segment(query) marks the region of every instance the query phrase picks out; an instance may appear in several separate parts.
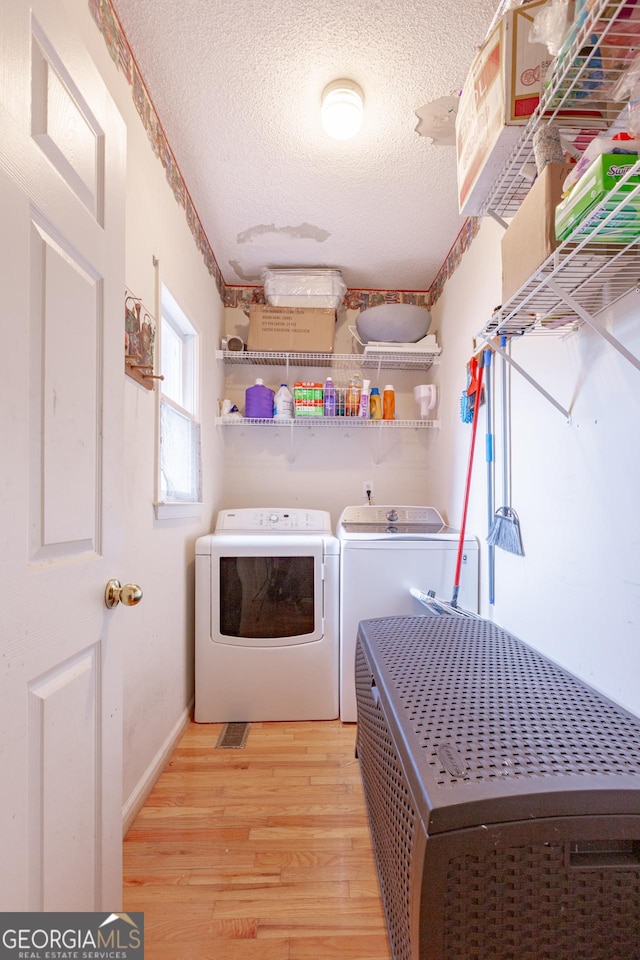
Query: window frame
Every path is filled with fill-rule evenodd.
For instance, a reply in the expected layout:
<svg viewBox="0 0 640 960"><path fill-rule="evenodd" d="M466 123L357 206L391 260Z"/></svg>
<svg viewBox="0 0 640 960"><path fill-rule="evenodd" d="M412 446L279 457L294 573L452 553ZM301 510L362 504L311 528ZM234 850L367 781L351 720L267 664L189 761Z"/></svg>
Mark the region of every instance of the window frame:
<svg viewBox="0 0 640 960"><path fill-rule="evenodd" d="M162 373L162 353L165 322L178 337L182 345L182 397L184 405L164 392L163 381L159 380L160 389L156 393L156 444L157 448L154 510L157 519L200 518L202 506L202 472L200 402L200 337L199 332L164 283L159 283L159 369ZM198 494L200 499L188 500L174 500L162 498L162 407L164 403L196 425L198 450L197 454Z"/></svg>

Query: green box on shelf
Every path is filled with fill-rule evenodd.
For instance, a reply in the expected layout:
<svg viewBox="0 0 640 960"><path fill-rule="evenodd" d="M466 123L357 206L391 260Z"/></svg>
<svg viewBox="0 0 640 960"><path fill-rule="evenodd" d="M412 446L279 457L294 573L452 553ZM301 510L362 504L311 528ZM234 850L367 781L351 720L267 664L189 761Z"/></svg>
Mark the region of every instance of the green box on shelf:
<svg viewBox="0 0 640 960"><path fill-rule="evenodd" d="M316 382L305 382L299 381L294 384L293 392L294 414L295 418L304 417L322 417L324 414L323 399L323 387L322 383Z"/></svg>
<svg viewBox="0 0 640 960"><path fill-rule="evenodd" d="M590 242L608 244L625 244L630 243L640 236L640 199L635 199L616 211L605 227L595 232L602 222L616 206L606 203L594 213L580 223L580 233L593 234L590 238Z"/></svg>
<svg viewBox="0 0 640 960"><path fill-rule="evenodd" d="M558 240L566 240L571 234L605 198L616 186L628 169L638 161L637 155L627 154L603 154L596 159L574 186L570 193L556 208L555 221L556 236ZM636 197L625 206L595 238L604 242L626 242L640 234L640 197ZM618 204L618 199L606 203L588 225L590 231L595 229ZM640 183L640 173L631 176L623 188L623 193L629 192Z"/></svg>

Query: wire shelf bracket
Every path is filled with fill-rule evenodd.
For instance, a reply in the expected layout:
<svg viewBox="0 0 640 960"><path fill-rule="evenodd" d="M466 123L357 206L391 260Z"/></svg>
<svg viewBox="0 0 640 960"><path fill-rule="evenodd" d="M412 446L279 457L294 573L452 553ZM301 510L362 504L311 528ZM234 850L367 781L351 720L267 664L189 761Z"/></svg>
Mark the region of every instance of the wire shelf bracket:
<svg viewBox="0 0 640 960"><path fill-rule="evenodd" d="M519 374L550 403L563 415L569 424L571 423L571 414L533 377L511 357L509 353L500 346L492 339L488 337L482 337L480 345L488 344L498 354L509 363L512 368Z"/></svg>
<svg viewBox="0 0 640 960"><path fill-rule="evenodd" d="M549 280L546 285L560 298L582 319L637 369L640 370L640 359L632 353L597 320L574 299L569 293L565 292L557 282L553 280Z"/></svg>

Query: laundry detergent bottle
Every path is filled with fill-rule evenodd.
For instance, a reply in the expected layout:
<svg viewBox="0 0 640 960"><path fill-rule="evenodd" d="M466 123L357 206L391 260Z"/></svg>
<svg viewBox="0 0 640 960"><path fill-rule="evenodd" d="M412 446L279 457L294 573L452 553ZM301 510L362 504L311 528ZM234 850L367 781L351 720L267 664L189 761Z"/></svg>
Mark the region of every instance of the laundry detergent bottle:
<svg viewBox="0 0 640 960"><path fill-rule="evenodd" d="M391 420L395 419L395 391L393 385L385 385L383 393L383 419L387 420Z"/></svg>
<svg viewBox="0 0 640 960"><path fill-rule="evenodd" d="M264 385L264 381L258 378L253 386L248 388L245 392L245 418L258 419L272 419L274 412L274 391Z"/></svg>
<svg viewBox="0 0 640 960"><path fill-rule="evenodd" d="M324 412L324 416L331 417L335 417L337 413L336 402L336 395L334 383L331 377L327 377L324 389L323 398Z"/></svg>
<svg viewBox="0 0 640 960"><path fill-rule="evenodd" d="M380 396L378 387L372 387L370 393L369 404L370 418L376 420L382 419L382 399Z"/></svg>
<svg viewBox="0 0 640 960"><path fill-rule="evenodd" d="M294 415L294 410L293 397L286 384L283 383L275 394L273 412L274 419L292 419Z"/></svg>

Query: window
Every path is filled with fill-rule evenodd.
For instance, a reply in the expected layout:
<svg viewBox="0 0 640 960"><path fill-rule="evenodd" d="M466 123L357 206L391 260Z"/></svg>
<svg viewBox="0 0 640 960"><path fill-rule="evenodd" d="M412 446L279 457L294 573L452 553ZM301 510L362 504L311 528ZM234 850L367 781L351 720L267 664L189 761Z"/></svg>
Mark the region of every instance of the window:
<svg viewBox="0 0 640 960"><path fill-rule="evenodd" d="M156 513L158 517L193 516L200 512L193 507L202 500L201 478L200 424L198 418L198 334L164 284L161 294L160 364L162 376L159 405L159 462Z"/></svg>

